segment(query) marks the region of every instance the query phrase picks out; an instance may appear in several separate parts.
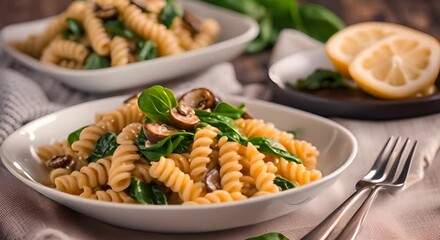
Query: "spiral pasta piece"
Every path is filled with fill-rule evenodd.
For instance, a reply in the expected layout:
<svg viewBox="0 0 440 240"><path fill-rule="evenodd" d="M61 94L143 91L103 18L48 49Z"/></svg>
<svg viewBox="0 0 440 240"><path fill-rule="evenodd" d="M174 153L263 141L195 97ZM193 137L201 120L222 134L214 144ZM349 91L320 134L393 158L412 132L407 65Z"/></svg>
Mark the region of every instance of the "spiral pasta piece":
<svg viewBox="0 0 440 240"><path fill-rule="evenodd" d="M52 170L51 169L49 176L51 182L54 183L55 183L55 179L62 176L67 175L69 175L72 171L71 169L61 168L57 168Z"/></svg>
<svg viewBox="0 0 440 240"><path fill-rule="evenodd" d="M83 24L88 37L90 39L91 45L93 49L98 55L105 56L109 56L110 50L111 40L104 27L103 22L100 18L96 17L93 9L93 5L91 2L86 8L84 12Z"/></svg>
<svg viewBox="0 0 440 240"><path fill-rule="evenodd" d="M180 169L176 167L172 159L162 157L158 162L151 163L150 174L153 178L156 178L162 182L174 192L177 192L183 201L191 201L196 199L203 194L203 183L194 183L188 174L183 173Z"/></svg>
<svg viewBox="0 0 440 240"><path fill-rule="evenodd" d="M276 178L274 174L267 171L267 167L264 161L264 154L260 153L252 143L248 143L247 147L246 156L249 160L251 166L250 169L250 174L255 180L255 184L258 190L258 192L253 196L258 196L273 193L279 192L279 187L272 181Z"/></svg>
<svg viewBox="0 0 440 240"><path fill-rule="evenodd" d="M124 38L123 37L115 36L111 41L110 47L111 59L111 66L123 66L128 64L129 62L129 56L130 54L129 49L129 45L128 41Z"/></svg>
<svg viewBox="0 0 440 240"><path fill-rule="evenodd" d="M134 32L144 39L152 40L156 43L158 50L159 56L175 55L180 53L183 51L179 45L178 39L174 35L171 31L170 31L163 25L155 22L149 19L146 15L142 13L141 9L133 5L129 4L129 2L125 0L118 0L114 3L120 13L120 15L127 27Z"/></svg>
<svg viewBox="0 0 440 240"><path fill-rule="evenodd" d="M149 171L151 166L145 163L135 163L135 167L132 173L133 176L140 180L145 181L143 182L149 183L152 181L152 177L150 175Z"/></svg>
<svg viewBox="0 0 440 240"><path fill-rule="evenodd" d="M80 158L85 159L89 156L90 156L93 150L95 145L98 140L103 134L107 132L107 127L105 123L103 122L98 122L97 124L89 126L83 129L80 134L79 140L73 142L71 146L73 150L77 152L80 157Z"/></svg>
<svg viewBox="0 0 440 240"><path fill-rule="evenodd" d="M104 133L109 132L114 132L119 133L127 125L134 122L142 122L144 118L144 114L140 111L137 105L131 104L125 104L114 111L108 113L102 114L99 121L95 124L87 127L82 130L80 134L79 140L74 142L72 145L72 149L78 152L78 155L84 159L90 156L97 141Z"/></svg>
<svg viewBox="0 0 440 240"><path fill-rule="evenodd" d="M67 68L70 69L81 69L83 68L83 64L77 62L73 60L72 60L63 59L59 61L58 65L61 67Z"/></svg>
<svg viewBox="0 0 440 240"><path fill-rule="evenodd" d="M96 195L98 200L110 202L119 203L135 203L135 201L129 196L124 192L117 192L113 190L109 190L105 191L100 190L95 192Z"/></svg>
<svg viewBox="0 0 440 240"><path fill-rule="evenodd" d="M83 191L79 196L83 198L92 199L98 200L97 199L97 197L95 193L94 195L93 189L87 186L84 186Z"/></svg>
<svg viewBox="0 0 440 240"><path fill-rule="evenodd" d="M145 117L144 113L140 110L137 104L125 104L114 111L109 112L102 115L101 123L106 125L106 126L109 131L118 133L121 132L124 127L131 123L137 122L141 123Z"/></svg>
<svg viewBox="0 0 440 240"><path fill-rule="evenodd" d="M166 157L172 159L177 167L183 172L187 174L189 174L190 170L190 161L189 163L190 155L187 153L180 154L178 153L173 153Z"/></svg>
<svg viewBox="0 0 440 240"><path fill-rule="evenodd" d="M244 184L239 179L244 175L239 171L243 168L239 163L239 161L242 157L238 153L240 143L234 142L228 142L228 138L224 136L219 139L218 146L220 147L219 154L220 171L221 183L222 189L230 193L235 193L234 197L239 198L233 200L245 199L246 197L241 194L241 190Z"/></svg>
<svg viewBox="0 0 440 240"><path fill-rule="evenodd" d="M20 51L37 58L41 56L43 50L49 45L50 41L60 34L63 30L67 28L67 24L66 22L67 16L64 12L52 18L49 24L45 29L43 33L39 35L34 35L29 37L22 42L14 42L10 45Z"/></svg>
<svg viewBox="0 0 440 240"><path fill-rule="evenodd" d="M249 138L258 137L266 137L270 138L274 140L278 140L279 138L280 131L277 129L275 127L272 123L267 123L264 121L260 119L237 119L236 122L237 126L242 133Z"/></svg>
<svg viewBox="0 0 440 240"><path fill-rule="evenodd" d="M283 158L279 158L279 160L275 162L275 164L278 169L278 174L292 182L297 186L306 184L319 179L322 177L322 173L318 170L314 169L310 170L307 170L303 164L298 164L294 162L290 161L287 161L287 160Z"/></svg>
<svg viewBox="0 0 440 240"><path fill-rule="evenodd" d="M200 197L192 201L184 202L183 205L191 205L208 204L219 203L230 202L234 201L233 197L230 195L232 194L227 191L221 190L216 190L212 192L205 195L207 196L201 197Z"/></svg>
<svg viewBox="0 0 440 240"><path fill-rule="evenodd" d="M112 157L112 162L110 171L108 185L112 186L112 189L119 192L124 190L130 185L132 172L135 168L134 161L140 160L140 156L138 153L138 148L133 144L122 144L117 147Z"/></svg>
<svg viewBox="0 0 440 240"><path fill-rule="evenodd" d="M212 153L211 145L212 145L217 134L215 130L210 127L204 127L204 128L197 130L196 134L195 134L191 152L190 155L191 160L190 163L190 175L193 180L197 182L203 180L208 170L207 165L210 161L209 155Z"/></svg>
<svg viewBox="0 0 440 240"><path fill-rule="evenodd" d="M258 192L258 190L255 185L255 179L250 176L246 175L245 175L240 178L241 183L242 182L243 182L243 186L241 190L241 193L246 196L249 197L253 196L254 194Z"/></svg>
<svg viewBox="0 0 440 240"><path fill-rule="evenodd" d="M134 144L142 128L142 124L140 123L134 122L136 123L131 123L122 129L121 133L117 135L117 140L116 140L118 144Z"/></svg>
<svg viewBox="0 0 440 240"><path fill-rule="evenodd" d="M55 143L48 145L39 146L36 152L38 157L44 162L46 162L52 159L57 156L65 155L66 153L64 147L63 142L55 142Z"/></svg>
<svg viewBox="0 0 440 240"><path fill-rule="evenodd" d="M93 162L88 165L81 168L80 171L74 171L69 175L65 175L58 177L54 179L56 189L63 192L74 194L79 194L80 190L85 186L93 188L100 186L106 185L108 180L108 174L111 163L109 158L104 158L97 161L98 162Z"/></svg>
<svg viewBox="0 0 440 240"><path fill-rule="evenodd" d="M41 61L45 63L57 64L63 59L69 59L75 61L80 64L83 64L85 60L89 53L88 49L83 45L70 40L59 39L52 41L50 45L44 50L41 59Z"/></svg>
<svg viewBox="0 0 440 240"><path fill-rule="evenodd" d="M319 155L319 151L313 145L308 142L302 140L298 140L294 139L296 140L286 141L280 141L280 142L287 150L293 154L297 155L302 161L302 162L307 169L312 169L316 167L317 159Z"/></svg>

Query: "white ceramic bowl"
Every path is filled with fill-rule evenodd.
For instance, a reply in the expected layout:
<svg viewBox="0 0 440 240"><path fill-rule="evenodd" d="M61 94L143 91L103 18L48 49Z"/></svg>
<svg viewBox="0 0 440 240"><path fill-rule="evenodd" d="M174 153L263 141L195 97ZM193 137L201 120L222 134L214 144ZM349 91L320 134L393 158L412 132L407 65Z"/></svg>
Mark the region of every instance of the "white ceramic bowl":
<svg viewBox="0 0 440 240"><path fill-rule="evenodd" d="M353 160L357 152L357 142L351 133L343 127L333 121L308 113L283 106L257 100L234 97L222 97L225 101L235 104L245 103L249 112L254 116L275 123L278 128L285 130L299 129L301 133L300 137L314 144L320 150L320 156L317 168L323 172L323 178L310 184L275 194L235 202L197 206L179 205L160 206L154 205L138 205L111 203L85 199L58 191L42 184L47 181L48 171L36 156L35 151L38 146L47 144L54 140L62 140L72 131L80 127L93 122L95 113L115 109L127 97L123 96L94 101L78 105L43 117L28 124L9 136L0 147L0 156L5 166L13 175L32 188L44 195L72 209L84 214L112 224L133 229L164 232L200 232L220 230L254 224L278 217L291 212L299 208L332 185Z"/></svg>
<svg viewBox="0 0 440 240"><path fill-rule="evenodd" d="M258 24L252 19L246 16L198 1L190 0L181 1L184 8L203 18L209 17L217 20L220 25L221 31L219 40L213 45L200 49L191 51L175 56L162 57L151 60L129 64L126 66L92 70L72 70L40 63L39 61L10 47L7 43L16 40L21 40L32 34L37 34L43 32L50 19L46 19L24 23L14 24L4 28L0 33L0 42L3 46L8 54L18 61L37 71L43 72L73 88L87 92L100 93L110 92L124 89L128 89L153 83L201 70L220 62L227 61L241 54L245 48L246 44L253 40L258 34L259 30Z"/></svg>

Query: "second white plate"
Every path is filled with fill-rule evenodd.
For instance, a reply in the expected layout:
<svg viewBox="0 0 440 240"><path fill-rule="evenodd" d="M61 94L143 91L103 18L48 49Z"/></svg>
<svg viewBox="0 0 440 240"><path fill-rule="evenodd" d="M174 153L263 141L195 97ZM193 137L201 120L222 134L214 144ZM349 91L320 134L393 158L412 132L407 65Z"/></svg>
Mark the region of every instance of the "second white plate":
<svg viewBox="0 0 440 240"><path fill-rule="evenodd" d="M21 40L32 34L37 34L43 32L45 27L49 22L51 18L41 20L11 25L3 29L0 33L0 42L8 54L18 61L37 71L43 72L71 87L85 92L98 93L113 92L118 90L129 89L140 86L144 86L204 69L214 64L232 59L242 53L247 43L251 41L258 35L259 29L258 24L251 18L198 1L186 0L181 2L184 8L204 18L214 18L219 22L221 31L220 38L218 42L210 46L200 49L191 51L175 56L163 57L147 61L130 64L126 66L94 70L71 70L44 64L35 59L9 47L8 43L14 40Z"/></svg>

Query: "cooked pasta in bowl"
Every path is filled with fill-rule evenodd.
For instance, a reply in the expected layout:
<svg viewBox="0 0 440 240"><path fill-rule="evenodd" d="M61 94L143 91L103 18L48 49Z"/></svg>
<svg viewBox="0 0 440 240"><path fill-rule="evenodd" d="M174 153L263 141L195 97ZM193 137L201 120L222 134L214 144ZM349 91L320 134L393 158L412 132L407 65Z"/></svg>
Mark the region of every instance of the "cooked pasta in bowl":
<svg viewBox="0 0 440 240"><path fill-rule="evenodd" d="M197 1L159 0L92 0L88 1L76 0L71 3L65 11L49 19L11 25L3 29L0 34L1 41L7 52L15 59L38 71L44 72L75 88L89 92L105 92L131 88L197 71L219 62L229 60L242 52L246 44L258 35L258 25L250 18Z"/></svg>
<svg viewBox="0 0 440 240"><path fill-rule="evenodd" d="M135 96L106 99L83 104L46 116L27 125L10 136L0 148L0 154L5 165L15 176L39 192L75 210L113 224L135 229L169 232L198 232L219 230L253 224L277 217L291 212L315 197L324 189L331 185L353 160L357 150L356 140L347 130L332 121L307 113L270 103L234 97L221 97L205 88L194 89L177 98L170 90L156 85ZM80 113L85 118L70 118ZM205 221L215 217L218 221Z"/></svg>

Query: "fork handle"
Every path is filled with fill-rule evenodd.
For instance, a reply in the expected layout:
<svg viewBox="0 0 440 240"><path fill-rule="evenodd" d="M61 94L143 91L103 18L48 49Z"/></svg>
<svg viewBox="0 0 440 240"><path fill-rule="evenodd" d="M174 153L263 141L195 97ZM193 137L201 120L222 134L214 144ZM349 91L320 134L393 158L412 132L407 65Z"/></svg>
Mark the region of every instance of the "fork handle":
<svg viewBox="0 0 440 240"><path fill-rule="evenodd" d="M356 212L347 224L342 230L341 232L336 239L339 240L347 240L349 239L354 240L359 232L362 225L371 207L379 192L383 187L384 186L376 185L378 186L374 187L367 198L361 206Z"/></svg>
<svg viewBox="0 0 440 240"><path fill-rule="evenodd" d="M325 219L310 232L301 239L304 240L322 240L326 239L333 230L340 220L359 198L363 196L367 191L371 190L372 186L367 186L360 189L355 192L348 198Z"/></svg>

